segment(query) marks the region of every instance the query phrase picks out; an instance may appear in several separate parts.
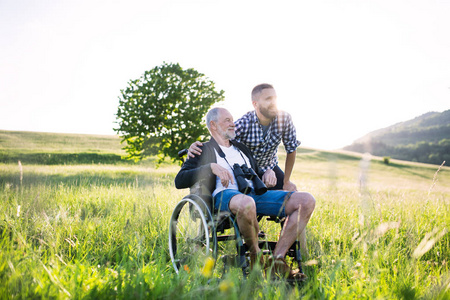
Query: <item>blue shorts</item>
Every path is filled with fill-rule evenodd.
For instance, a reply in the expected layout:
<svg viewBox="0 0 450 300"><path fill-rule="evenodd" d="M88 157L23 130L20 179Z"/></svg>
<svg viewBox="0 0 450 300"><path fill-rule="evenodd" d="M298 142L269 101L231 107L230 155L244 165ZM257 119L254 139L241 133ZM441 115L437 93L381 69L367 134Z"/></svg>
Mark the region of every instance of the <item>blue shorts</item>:
<svg viewBox="0 0 450 300"><path fill-rule="evenodd" d="M261 195L256 195L253 189L248 195L254 199L256 205L257 215L272 216L277 216L281 218L286 217L285 210L285 202L289 199L293 192L286 191L280 190L270 190L265 193ZM214 198L214 205L216 210L221 211L226 211L231 212L229 208L229 203L232 198L236 195L243 194L237 190L231 189L227 189L218 193Z"/></svg>

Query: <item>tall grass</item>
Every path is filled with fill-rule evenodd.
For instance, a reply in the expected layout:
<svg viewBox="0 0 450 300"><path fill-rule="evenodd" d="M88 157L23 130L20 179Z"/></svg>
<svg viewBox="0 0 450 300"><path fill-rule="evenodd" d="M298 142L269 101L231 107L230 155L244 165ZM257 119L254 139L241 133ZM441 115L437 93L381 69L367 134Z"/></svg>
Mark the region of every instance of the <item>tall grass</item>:
<svg viewBox="0 0 450 300"><path fill-rule="evenodd" d="M165 281L160 279L161 271L172 277L168 266L167 245L167 224L173 202L181 198L182 192L171 189L173 176L162 171L109 166L61 167L57 168L24 166L24 184L11 183L14 179L11 166L3 166L3 171L1 199L2 203L0 228L2 245L0 275L2 279L1 294L26 298L38 295L49 296L76 297L90 295L94 298L98 296L111 296L128 297L130 289L142 296L137 290L144 281L153 286L159 280L165 285ZM147 286L147 294L151 289Z"/></svg>
<svg viewBox="0 0 450 300"><path fill-rule="evenodd" d="M299 154L293 178L299 188L310 191L317 199L317 208L307 228L309 255L305 260L304 270L310 279L302 285L294 286L268 280L256 273L251 273L247 280L242 280L239 270L233 270L222 279L205 277L201 272L183 272L177 276L172 268L168 251L168 223L173 207L188 192L176 190L173 185L173 179L178 169L176 165L166 165L157 169L150 166L108 165L47 166L22 164L22 181L18 164L0 164L0 299L20 298L146 299L171 298L288 299L382 298L387 299L450 299L450 275L448 263L450 256L450 198L450 177L448 168L443 167L436 176L437 168L423 165L394 162L387 166L380 161L372 160L363 165L360 157L311 151ZM271 239L277 237L279 225L263 222L262 226Z"/></svg>

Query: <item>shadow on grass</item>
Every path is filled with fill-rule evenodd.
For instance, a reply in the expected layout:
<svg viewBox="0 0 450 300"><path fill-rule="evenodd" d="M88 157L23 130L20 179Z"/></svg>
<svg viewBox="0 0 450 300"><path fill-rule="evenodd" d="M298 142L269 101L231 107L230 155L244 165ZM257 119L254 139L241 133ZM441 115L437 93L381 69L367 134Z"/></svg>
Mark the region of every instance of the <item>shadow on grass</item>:
<svg viewBox="0 0 450 300"><path fill-rule="evenodd" d="M101 174L97 173L93 174L85 173L80 173L72 175L54 174L34 174L36 173L27 174L23 178L21 183L18 175L12 175L0 176L0 186L5 186L6 184L10 184L18 186L21 184L25 187L42 185L49 186L59 186L61 185L79 187L86 186L137 186L142 187L151 186L157 184L172 184L174 179L175 174L157 175L128 172L105 172Z"/></svg>
<svg viewBox="0 0 450 300"><path fill-rule="evenodd" d="M33 152L29 153L25 153L10 151L0 151L0 163L16 163L19 161L26 164L51 165L55 165L64 164L68 165L83 164L96 164L100 163L105 164L114 164L118 163L125 164L133 164L133 161L122 159L121 155L110 153L90 153L86 152L76 153L37 153Z"/></svg>
<svg viewBox="0 0 450 300"><path fill-rule="evenodd" d="M387 168L392 168L402 172L404 172L414 176L429 180L430 179L430 175L433 171L432 169L428 169L430 173L428 173L426 168L422 167L417 167L413 165L393 162L390 162L387 166L383 161L379 160L372 161L380 166L384 166ZM436 170L437 172L437 167Z"/></svg>
<svg viewBox="0 0 450 300"><path fill-rule="evenodd" d="M357 161L362 160L360 156L349 155L344 153L335 152L317 151L314 151L310 152L306 152L299 155L297 157L298 160L303 160L314 161L319 162L319 161L323 162L332 161L334 162L339 161Z"/></svg>

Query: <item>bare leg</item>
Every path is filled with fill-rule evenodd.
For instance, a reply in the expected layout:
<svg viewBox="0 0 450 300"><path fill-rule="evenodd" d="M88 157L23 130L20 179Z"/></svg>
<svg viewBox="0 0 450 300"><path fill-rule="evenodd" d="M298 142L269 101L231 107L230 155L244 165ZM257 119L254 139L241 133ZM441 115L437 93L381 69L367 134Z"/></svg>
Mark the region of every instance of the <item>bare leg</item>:
<svg viewBox="0 0 450 300"><path fill-rule="evenodd" d="M247 244L251 253L256 253L260 252L258 242L258 238L259 226L256 215L256 206L254 200L250 197L246 195L241 194L233 196L230 202L229 206L232 213L236 216L236 220L238 224L239 230L244 238Z"/></svg>
<svg viewBox="0 0 450 300"><path fill-rule="evenodd" d="M287 219L279 240L275 248L274 253L275 257L279 256L284 257L291 246L301 235L305 228L315 208L315 199L311 194L303 192L294 192L286 204L285 211L286 211Z"/></svg>

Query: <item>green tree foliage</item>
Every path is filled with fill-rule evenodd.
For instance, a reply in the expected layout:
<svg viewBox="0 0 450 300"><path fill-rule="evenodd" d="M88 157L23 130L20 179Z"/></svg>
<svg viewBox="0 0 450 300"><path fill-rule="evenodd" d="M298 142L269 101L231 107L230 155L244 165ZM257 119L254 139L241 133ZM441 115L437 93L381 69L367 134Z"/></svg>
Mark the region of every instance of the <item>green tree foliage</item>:
<svg viewBox="0 0 450 300"><path fill-rule="evenodd" d="M163 161L165 157L170 157L175 161L178 157L178 151L189 146L194 140L203 139L209 134L202 118L213 104L224 99L224 90L216 92L214 83L202 74L193 69L183 70L179 64L163 64L145 72L139 79L131 80L128 85L121 93L117 116L117 122L120 127L116 129L123 142L127 142L124 148L128 154L127 159L141 160L146 157L153 155L159 155L159 162Z"/></svg>

